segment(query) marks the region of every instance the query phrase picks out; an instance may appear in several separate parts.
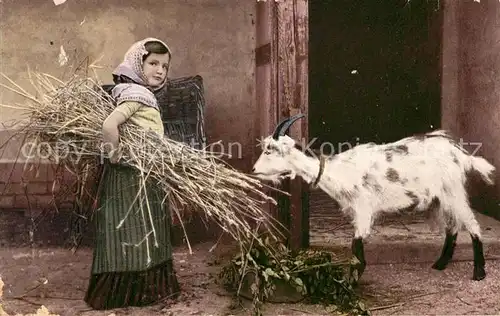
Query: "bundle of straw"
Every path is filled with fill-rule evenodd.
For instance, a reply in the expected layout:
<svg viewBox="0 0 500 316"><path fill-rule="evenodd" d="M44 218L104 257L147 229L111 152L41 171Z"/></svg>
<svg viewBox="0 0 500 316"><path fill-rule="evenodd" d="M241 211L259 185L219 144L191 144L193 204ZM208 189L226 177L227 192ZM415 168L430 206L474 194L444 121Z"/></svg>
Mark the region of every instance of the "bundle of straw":
<svg viewBox="0 0 500 316"><path fill-rule="evenodd" d="M136 197L137 200L146 198L145 185L146 181L154 181L165 193L164 203L171 203L182 225L183 221L177 208L187 207L202 212L238 241L249 241L256 237L251 222L256 223L267 231L277 240L282 228L262 207L266 202L277 203L261 189L266 186L259 181L229 166L220 158L220 154L197 149L182 143L143 129L127 121L119 127L123 163L136 168L140 171L142 188ZM2 74L11 85L0 84L4 87L26 98L29 102L7 107L13 107L27 112L28 119L20 130L34 144L33 148L41 149L49 159L75 169L83 164L97 164L108 155L102 144L102 123L115 108L111 99L94 80L88 77L75 77L65 82L46 74L30 73L30 80L37 93L35 97L6 76ZM146 215L146 220L152 220Z"/></svg>

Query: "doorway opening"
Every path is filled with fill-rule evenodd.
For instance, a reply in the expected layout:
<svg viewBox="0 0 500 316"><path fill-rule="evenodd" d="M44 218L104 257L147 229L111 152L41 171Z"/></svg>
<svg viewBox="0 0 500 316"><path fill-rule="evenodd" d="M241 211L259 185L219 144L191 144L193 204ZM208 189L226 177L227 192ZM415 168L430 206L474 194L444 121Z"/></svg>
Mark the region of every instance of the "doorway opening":
<svg viewBox="0 0 500 316"><path fill-rule="evenodd" d="M309 102L308 117L311 148L320 150L325 154L337 153L357 144L370 142L387 143L417 133L426 132L440 127L441 115L441 55L442 13L439 0L384 0L376 1L354 0L309 1ZM322 209L332 215L333 202L319 190L311 192L310 216ZM320 147L323 142L329 145Z"/></svg>
<svg viewBox="0 0 500 316"><path fill-rule="evenodd" d="M438 0L385 0L377 1L355 0L333 0L329 1L310 1L309 16L309 134L317 139L315 145L323 141L330 142L389 142L416 133L424 132L440 127L441 89L441 13Z"/></svg>

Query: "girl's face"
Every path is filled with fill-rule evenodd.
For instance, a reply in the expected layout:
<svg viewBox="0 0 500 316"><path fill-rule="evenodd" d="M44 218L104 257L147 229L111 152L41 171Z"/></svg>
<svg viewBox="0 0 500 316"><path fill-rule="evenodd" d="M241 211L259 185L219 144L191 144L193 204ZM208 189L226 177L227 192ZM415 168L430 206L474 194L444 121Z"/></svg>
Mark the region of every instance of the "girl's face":
<svg viewBox="0 0 500 316"><path fill-rule="evenodd" d="M161 86L166 78L168 70L169 64L170 59L169 54L161 54L151 53L145 60L143 64L143 71L148 85L152 87L157 87Z"/></svg>

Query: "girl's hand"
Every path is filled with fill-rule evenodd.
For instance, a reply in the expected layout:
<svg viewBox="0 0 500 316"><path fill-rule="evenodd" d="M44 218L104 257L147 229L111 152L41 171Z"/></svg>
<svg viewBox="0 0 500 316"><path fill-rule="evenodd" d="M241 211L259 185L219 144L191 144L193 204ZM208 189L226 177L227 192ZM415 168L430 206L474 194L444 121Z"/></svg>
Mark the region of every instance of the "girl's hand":
<svg viewBox="0 0 500 316"><path fill-rule="evenodd" d="M122 150L121 146L118 146L117 148L110 151L109 155L109 159L112 164L117 164L121 158L122 154Z"/></svg>

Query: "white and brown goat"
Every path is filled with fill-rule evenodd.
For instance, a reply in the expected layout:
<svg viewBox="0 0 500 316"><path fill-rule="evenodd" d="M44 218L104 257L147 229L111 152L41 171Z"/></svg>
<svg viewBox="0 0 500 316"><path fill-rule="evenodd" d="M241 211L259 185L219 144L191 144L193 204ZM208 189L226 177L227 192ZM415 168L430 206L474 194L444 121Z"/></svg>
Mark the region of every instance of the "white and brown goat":
<svg viewBox="0 0 500 316"><path fill-rule="evenodd" d="M254 165L252 172L256 177L278 183L286 177L293 178L297 176L321 189L338 202L342 211L351 218L354 226L354 238L352 244L353 255L359 259L360 263L356 268L361 276L367 264L364 257L363 240L370 235L374 219L379 213L406 211L417 212L432 211L446 233L444 244L441 255L432 267L443 271L452 258L456 242L458 231L465 227L471 236L474 256L473 280L483 280L486 275L480 227L469 204L468 196L465 185L469 173L477 173L487 185L492 185L495 168L483 158L473 156L466 151L445 132L441 130L434 131L421 136L408 137L392 143L378 145L373 143L361 144L341 153L326 158L308 155L293 139L286 135L291 125L305 115L300 114L282 121L272 135L262 140L263 152Z"/></svg>

